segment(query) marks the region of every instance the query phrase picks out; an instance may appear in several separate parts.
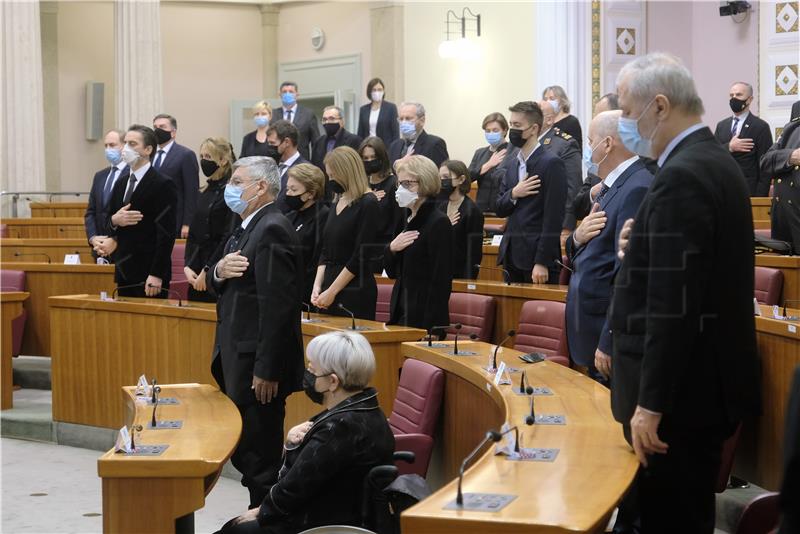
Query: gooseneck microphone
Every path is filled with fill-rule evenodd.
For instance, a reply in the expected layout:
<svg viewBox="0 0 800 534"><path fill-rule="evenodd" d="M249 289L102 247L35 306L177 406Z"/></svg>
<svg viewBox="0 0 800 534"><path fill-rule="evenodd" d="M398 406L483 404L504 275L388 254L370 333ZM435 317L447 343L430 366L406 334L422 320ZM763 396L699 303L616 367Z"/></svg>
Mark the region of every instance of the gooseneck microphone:
<svg viewBox="0 0 800 534"><path fill-rule="evenodd" d="M526 392L530 397L530 412L528 416L526 416L525 423L530 426L535 424L535 419L534 400L533 389L531 386L527 386Z"/></svg>
<svg viewBox="0 0 800 534"><path fill-rule="evenodd" d="M447 330L449 328L454 325L444 325L442 326L433 326L428 329L428 346L432 348L432 337L434 332L437 331Z"/></svg>
<svg viewBox="0 0 800 534"><path fill-rule="evenodd" d="M311 306L309 303L303 302L302 301L302 305L306 310L306 320L309 321L311 320L310 316L311 310Z"/></svg>
<svg viewBox="0 0 800 534"><path fill-rule="evenodd" d="M153 385L153 408L151 420L151 427L156 429L157 425L156 412L159 400L158 394L161 390L160 386ZM155 385L155 380L153 382Z"/></svg>
<svg viewBox="0 0 800 534"><path fill-rule="evenodd" d="M523 370L520 375L519 392L520 394L524 394L526 391L525 386L526 376L526 372L527 371Z"/></svg>
<svg viewBox="0 0 800 534"><path fill-rule="evenodd" d="M574 273L574 270L560 261L561 260L556 259L555 261L554 259L554 263L562 268L567 270L571 273Z"/></svg>
<svg viewBox="0 0 800 534"><path fill-rule="evenodd" d="M496 347L493 354L491 369L497 369L497 353L501 345L503 345L508 339L513 338L516 334L515 330L509 330L506 336Z"/></svg>
<svg viewBox="0 0 800 534"><path fill-rule="evenodd" d="M462 482L465 469L468 464L478 453L484 446L486 444L490 442L498 442L501 438L501 434L494 431L489 431L484 438L472 452L465 458L460 467L459 472L459 477L456 501L457 506L463 506Z"/></svg>
<svg viewBox="0 0 800 534"><path fill-rule="evenodd" d="M169 296L175 295L178 302L178 307L183 307L183 302L181 298L179 293L175 290L161 287L162 288L158 288L159 292L166 292ZM148 283L147 287L156 288L157 286Z"/></svg>
<svg viewBox="0 0 800 534"><path fill-rule="evenodd" d="M351 329L353 330L357 330L356 325L354 313L348 309L341 303L339 303L337 307L346 313L351 317L352 322Z"/></svg>
<svg viewBox="0 0 800 534"><path fill-rule="evenodd" d="M141 283L132 284L128 285L118 286L113 290L112 295L112 300L115 300L119 290L122 289L128 289L138 287L142 287L146 284L143 282L139 282Z"/></svg>
<svg viewBox="0 0 800 534"><path fill-rule="evenodd" d="M800 300L788 300L788 299L784 301L784 304L782 312L783 317L788 318L787 315L787 306L789 303L796 304L800 303Z"/></svg>
<svg viewBox="0 0 800 534"><path fill-rule="evenodd" d="M458 335L462 327L462 323L456 323L453 327L456 331L454 339L454 348L453 352L454 356L459 354L458 349Z"/></svg>
<svg viewBox="0 0 800 534"><path fill-rule="evenodd" d="M35 252L27 253L15 252L14 255L15 257L36 256L43 256L47 259L47 263L50 264L52 263L51 257L47 254L43 252Z"/></svg>
<svg viewBox="0 0 800 534"><path fill-rule="evenodd" d="M503 273L503 278L506 285L511 285L510 279L510 275L507 270L503 268L495 267L483 266L479 264L475 264L474 267L480 269L499 271Z"/></svg>
<svg viewBox="0 0 800 534"><path fill-rule="evenodd" d="M151 403L155 403L157 399L157 397L156 386L157 382L155 378L153 378L151 386Z"/></svg>

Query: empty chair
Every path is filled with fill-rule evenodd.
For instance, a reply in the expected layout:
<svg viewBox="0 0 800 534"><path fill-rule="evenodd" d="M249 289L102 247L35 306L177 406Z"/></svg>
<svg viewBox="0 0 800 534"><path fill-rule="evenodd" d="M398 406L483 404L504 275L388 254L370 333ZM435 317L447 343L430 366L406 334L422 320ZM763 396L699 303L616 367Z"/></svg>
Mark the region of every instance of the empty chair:
<svg viewBox="0 0 800 534"><path fill-rule="evenodd" d="M408 358L403 364L402 370L392 412L389 418L389 425L395 437L395 451L412 451L417 458L413 464L396 462L400 474L416 474L425 477L434 443L433 436L440 410L444 386L444 374L442 370L427 363Z"/></svg>
<svg viewBox="0 0 800 534"><path fill-rule="evenodd" d="M20 292L25 291L26 281L26 273L22 271L4 269L0 271L0 291L5 292ZM27 311L24 307L19 317L12 320L12 356L16 357L20 354L27 315Z"/></svg>
<svg viewBox="0 0 800 534"><path fill-rule="evenodd" d="M746 505L737 525L735 532L737 534L767 534L772 532L778 526L779 516L779 501L780 497L779 493L773 492L769 492L757 496Z"/></svg>
<svg viewBox="0 0 800 534"><path fill-rule="evenodd" d="M393 283L381 283L377 284L377 297L376 306L375 321L384 323L389 321L391 297L394 285Z"/></svg>
<svg viewBox="0 0 800 534"><path fill-rule="evenodd" d="M771 238L771 229L756 229L755 228L754 233L755 236L764 238L769 239Z"/></svg>
<svg viewBox="0 0 800 534"><path fill-rule="evenodd" d="M462 327L459 333L459 337L465 337L475 333L480 341L490 342L492 338L495 317L496 301L494 297L482 295L465 293L451 293L449 305L450 324L462 323ZM447 339L453 339L457 330L451 327L447 332Z"/></svg>
<svg viewBox="0 0 800 534"><path fill-rule="evenodd" d="M783 283L783 273L778 269L756 266L755 269L755 277L754 296L760 304L771 305L778 305L781 299Z"/></svg>
<svg viewBox="0 0 800 534"><path fill-rule="evenodd" d="M547 359L569 367L569 358L566 335L565 322L565 304L561 302L536 300L526 302L521 309L520 318L514 348L520 351L542 353Z"/></svg>
<svg viewBox="0 0 800 534"><path fill-rule="evenodd" d="M175 243L171 255L172 267L171 271L172 277L170 284L170 290L176 291L182 300L188 300L188 295L189 283L184 272L185 260L185 244L179 243Z"/></svg>
<svg viewBox="0 0 800 534"><path fill-rule="evenodd" d="M562 263L561 270L559 276L559 285L569 285L570 278L572 273L572 265L569 256L563 254L562 259Z"/></svg>

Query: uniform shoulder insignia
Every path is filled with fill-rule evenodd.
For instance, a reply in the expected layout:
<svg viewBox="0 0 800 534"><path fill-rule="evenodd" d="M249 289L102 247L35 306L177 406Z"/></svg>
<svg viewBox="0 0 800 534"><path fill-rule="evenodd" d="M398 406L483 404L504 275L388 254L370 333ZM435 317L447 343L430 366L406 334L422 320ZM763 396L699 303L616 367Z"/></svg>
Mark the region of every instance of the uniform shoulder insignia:
<svg viewBox="0 0 800 534"><path fill-rule="evenodd" d="M568 140L572 138L571 135L565 132L559 132L560 136L565 139Z"/></svg>
<svg viewBox="0 0 800 534"><path fill-rule="evenodd" d="M550 139L549 137L544 140L543 144L546 145L550 144L551 140L551 137Z"/></svg>

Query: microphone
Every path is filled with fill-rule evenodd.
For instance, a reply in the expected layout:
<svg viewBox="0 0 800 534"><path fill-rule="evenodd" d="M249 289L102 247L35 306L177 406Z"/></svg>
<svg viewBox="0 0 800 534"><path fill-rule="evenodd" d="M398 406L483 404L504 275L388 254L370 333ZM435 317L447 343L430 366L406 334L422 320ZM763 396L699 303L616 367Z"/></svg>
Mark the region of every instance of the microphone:
<svg viewBox="0 0 800 534"><path fill-rule="evenodd" d="M183 305L182 299L180 298L180 294L175 290L165 288L161 287L163 288L158 288L159 292L165 292L169 295L175 294L178 301L178 307L182 307ZM156 286L152 284L148 284L147 288L148 287L155 288Z"/></svg>
<svg viewBox="0 0 800 534"><path fill-rule="evenodd" d="M533 388L531 386L527 386L526 392L530 397L530 414L526 417L525 421L526 425L530 426L535 424L534 398L533 392Z"/></svg>
<svg viewBox="0 0 800 534"><path fill-rule="evenodd" d="M445 330L455 325L445 325L443 326L433 326L428 329L428 347L432 347L432 336L434 331L438 331Z"/></svg>
<svg viewBox="0 0 800 534"><path fill-rule="evenodd" d="M497 363L496 358L499 347L509 339L515 336L516 334L515 330L509 330L506 336L496 347L494 351L492 361L491 370L497 369Z"/></svg>
<svg viewBox="0 0 800 534"><path fill-rule="evenodd" d="M787 304L790 303L796 304L800 303L800 300L785 300L784 303L782 314L784 317L788 319L787 312Z"/></svg>
<svg viewBox="0 0 800 534"><path fill-rule="evenodd" d="M574 273L574 270L563 263L559 260L557 259L553 261L555 262L554 263L562 268L563 268L571 272L572 273Z"/></svg>
<svg viewBox="0 0 800 534"><path fill-rule="evenodd" d="M311 310L311 305L305 302L301 302L302 306L305 307L306 311L306 320L309 321L311 320L310 316Z"/></svg>
<svg viewBox="0 0 800 534"><path fill-rule="evenodd" d="M34 256L43 256L47 259L47 263L50 264L52 263L51 258L49 255L43 252L37 252L25 253L15 252L14 255L15 257Z"/></svg>
<svg viewBox="0 0 800 534"><path fill-rule="evenodd" d="M151 386L151 403L155 404L157 400L157 396L156 387L157 382L155 378L153 378Z"/></svg>
<svg viewBox="0 0 800 534"><path fill-rule="evenodd" d="M510 285L510 275L508 271L503 268L483 266L479 264L475 264L474 267L480 269L484 269L497 271L501 271L504 277L504 281L506 285Z"/></svg>
<svg viewBox="0 0 800 534"><path fill-rule="evenodd" d="M462 323L457 323L453 325L453 326L456 331L454 341L454 348L453 352L454 356L459 354L458 349L458 335L462 327Z"/></svg>
<svg viewBox="0 0 800 534"><path fill-rule="evenodd" d="M131 448L134 452L136 448L135 443L135 433L137 432L141 432L143 428L142 425L133 425L131 428L130 434L131 440Z"/></svg>
<svg viewBox="0 0 800 534"><path fill-rule="evenodd" d="M153 380L154 385L153 386L153 408L151 420L151 428L157 428L156 412L159 400L158 395L161 389L159 386L155 386L155 380Z"/></svg>
<svg viewBox="0 0 800 534"><path fill-rule="evenodd" d="M143 287L145 283L141 282L139 283L121 286L117 286L112 293L112 300L115 300L119 289L126 289L138 287Z"/></svg>
<svg viewBox="0 0 800 534"><path fill-rule="evenodd" d="M526 391L525 386L526 376L526 372L523 370L520 375L520 379L519 392L520 394L524 394Z"/></svg>
<svg viewBox="0 0 800 534"><path fill-rule="evenodd" d="M356 325L354 313L346 308L342 303L339 303L337 307L346 313L351 317L352 323L351 329L356 331Z"/></svg>
<svg viewBox="0 0 800 534"><path fill-rule="evenodd" d="M459 506L463 506L462 482L463 480L464 471L467 465L478 453L484 446L486 444L490 442L498 442L502 436L500 433L493 431L488 431L484 438L472 452L465 458L460 467L459 472L459 476L456 503Z"/></svg>

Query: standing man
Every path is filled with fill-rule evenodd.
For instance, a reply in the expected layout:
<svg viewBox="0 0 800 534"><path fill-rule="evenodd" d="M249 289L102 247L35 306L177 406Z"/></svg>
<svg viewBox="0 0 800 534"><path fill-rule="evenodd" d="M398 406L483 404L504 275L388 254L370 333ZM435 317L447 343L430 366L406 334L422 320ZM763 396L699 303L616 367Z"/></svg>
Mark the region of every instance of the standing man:
<svg viewBox="0 0 800 534"><path fill-rule="evenodd" d="M122 159L131 168L126 180L117 180L111 195L109 210L112 214L106 225L107 238L96 240L95 250L102 256L112 255L115 265L115 281L118 287L118 294L124 296L166 298L171 276L171 254L175 239L175 223L177 200L175 184L152 167L151 160L156 150L157 143L154 130L142 125L132 125L124 137L125 145L121 152Z"/></svg>
<svg viewBox="0 0 800 534"><path fill-rule="evenodd" d="M175 182L178 193L178 206L176 216L176 236L182 239L188 238L188 230L196 209L199 187L199 168L196 155L192 150L176 143L177 120L169 114L159 114L153 120L153 126L158 144L158 149L155 154L154 165L155 169Z"/></svg>
<svg viewBox="0 0 800 534"><path fill-rule="evenodd" d="M242 484L250 491L250 508L258 507L277 478L281 464L286 396L301 389L304 364L300 322L301 312L303 266L300 245L294 229L274 204L280 184L276 165L271 158L260 156L241 158L234 165L234 172L224 194L227 205L241 217L241 222L225 245L224 257L207 272L207 286L218 296L217 307L218 322L213 350L212 373L221 388L237 406L242 416L242 435L231 461L242 474Z"/></svg>
<svg viewBox="0 0 800 534"><path fill-rule="evenodd" d="M554 153L543 148L538 141L543 120L540 106L536 102L524 101L510 107L509 142L520 150L515 159L506 162L506 173L499 187L496 212L499 217L507 217L507 225L499 248L498 263L508 272L509 281L541 284L557 283L560 268L556 262L561 258L559 237L564 214L567 187L564 162Z"/></svg>
<svg viewBox="0 0 800 534"><path fill-rule="evenodd" d="M122 159L122 149L124 145L123 141L125 133L120 130L112 129L107 132L104 138L105 158L111 165L95 173L89 195L88 204L84 219L85 230L89 244L94 248L97 242L107 237L105 233L108 221L108 208L114 186L118 179L126 180L129 170L126 163ZM93 249L93 255L97 254Z"/></svg>
<svg viewBox="0 0 800 534"><path fill-rule="evenodd" d="M445 160L449 159L446 143L442 138L427 133L424 129L426 116L425 108L422 104L414 102L405 102L400 105L398 116L400 138L392 142L388 147L390 162L394 170L396 161L411 155L421 155L431 159L438 168Z"/></svg>
<svg viewBox="0 0 800 534"><path fill-rule="evenodd" d="M723 443L743 417L758 411L760 398L753 309L754 263L752 240L753 226L748 187L738 165L701 122L703 106L689 72L676 57L656 52L627 63L618 74L617 86L622 115L618 123L620 138L627 148L641 156L656 158L660 168L635 218L624 223L619 246L623 258L616 280L610 315L613 344L611 375L612 411L640 461L639 496L642 532L671 532L713 533L715 513L715 486Z"/></svg>
<svg viewBox="0 0 800 534"><path fill-rule="evenodd" d="M312 151L313 156L311 162L325 172L324 158L330 151L339 146L348 146L358 151L363 138L355 134L349 132L345 129L341 109L336 106L328 106L323 111L322 123L325 133L316 139L313 144Z"/></svg>
<svg viewBox="0 0 800 534"><path fill-rule="evenodd" d="M276 109L272 116L271 125L280 120L284 120L294 125L298 131L298 137L297 148L305 160L310 160L310 145L320 134L319 123L313 111L297 103L298 93L298 85L294 82L286 81L281 84L279 89L282 107Z"/></svg>
<svg viewBox="0 0 800 534"><path fill-rule="evenodd" d="M773 145L761 160L761 172L768 177L773 177L775 181L771 215L771 234L772 238L792 243L795 255L800 253L800 115L785 126L781 134Z"/></svg>
<svg viewBox="0 0 800 534"><path fill-rule="evenodd" d="M769 193L771 176L766 173L762 173L760 169L760 160L773 143L772 136L768 123L750 112L750 106L753 100L753 89L750 84L743 82L736 82L731 86L729 104L734 115L719 122L716 127L715 136L719 142L729 150L741 169L746 179L751 196L766 197Z"/></svg>
<svg viewBox="0 0 800 534"><path fill-rule="evenodd" d="M291 210L285 202L286 188L288 177L288 169L302 163L309 163L298 150L298 143L299 133L296 127L287 121L276 121L270 125L267 131L267 141L271 148L269 150L272 159L277 163L278 167L280 189L276 201L278 208L283 214Z"/></svg>

